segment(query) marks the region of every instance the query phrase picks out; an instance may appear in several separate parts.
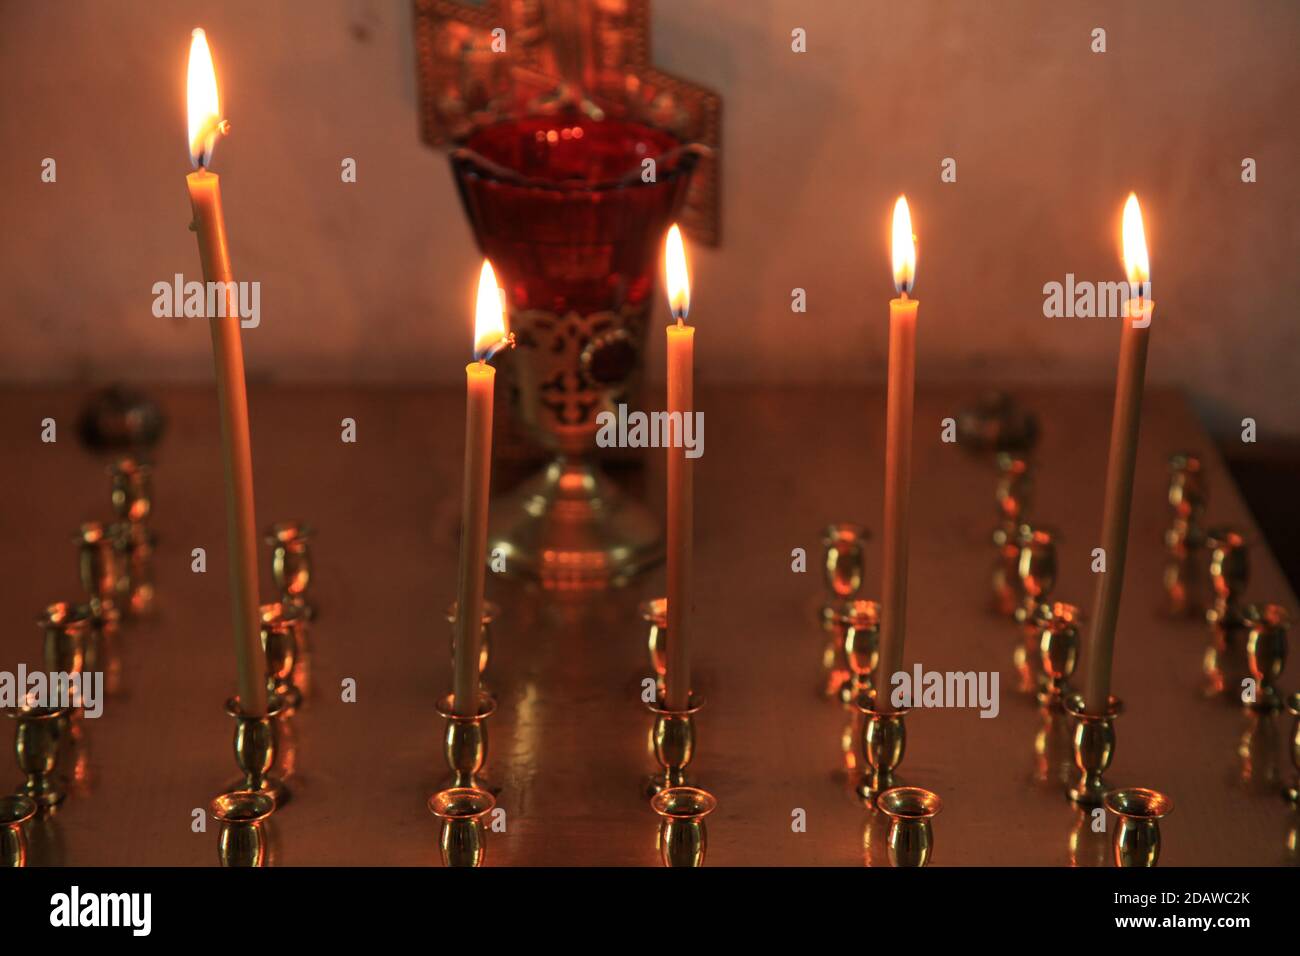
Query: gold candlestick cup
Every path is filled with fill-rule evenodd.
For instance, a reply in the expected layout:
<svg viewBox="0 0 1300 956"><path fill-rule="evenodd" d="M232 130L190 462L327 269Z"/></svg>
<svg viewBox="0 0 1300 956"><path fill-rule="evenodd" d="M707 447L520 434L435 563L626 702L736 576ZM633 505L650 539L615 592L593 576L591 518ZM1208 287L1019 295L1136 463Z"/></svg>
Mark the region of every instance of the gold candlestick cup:
<svg viewBox="0 0 1300 956"><path fill-rule="evenodd" d="M310 621L316 617L317 610L308 597L312 568L310 542L316 532L308 525L299 521L286 521L273 524L265 531L264 540L272 547L271 564L273 579L280 593L281 603L294 606L300 611L304 619Z"/></svg>
<svg viewBox="0 0 1300 956"><path fill-rule="evenodd" d="M1020 677L1020 688L1026 692L1036 692L1044 682L1040 664L1041 660L1040 644L1041 632L1035 620L1038 608L1048 600L1056 582L1058 566L1057 553L1057 533L1050 528L1024 523L1016 531L1016 572L1021 602L1012 615L1020 628L1021 638L1013 653L1013 662Z"/></svg>
<svg viewBox="0 0 1300 956"><path fill-rule="evenodd" d="M486 852L486 830L482 819L495 808L495 798L485 790L469 787L453 787L433 795L428 802L429 811L441 821L439 844L443 865L449 867L478 867L482 865Z"/></svg>
<svg viewBox="0 0 1300 956"><path fill-rule="evenodd" d="M213 800L210 806L211 815L220 823L218 843L218 858L221 867L264 867L267 863L267 851L262 822L275 810L276 802L267 792L249 790L241 790L225 793Z"/></svg>
<svg viewBox="0 0 1300 956"><path fill-rule="evenodd" d="M862 584L865 564L864 548L871 535L863 525L838 521L827 526L822 533L824 583L828 593L818 612L823 627L833 630L849 603L857 596Z"/></svg>
<svg viewBox="0 0 1300 956"><path fill-rule="evenodd" d="M1171 511L1171 523L1165 534L1167 556L1163 578L1166 599L1165 612L1174 617L1195 616L1204 613L1209 591L1203 552L1205 544L1205 531L1201 525L1207 499L1204 474L1200 457L1191 453L1179 452L1169 458L1170 483L1166 497Z"/></svg>
<svg viewBox="0 0 1300 956"><path fill-rule="evenodd" d="M87 522L82 524L75 539L79 547L79 569L81 581L89 597L92 613L100 617L112 611L120 611L123 600L129 593L129 581L126 574L125 554L121 541L116 539L101 522Z"/></svg>
<svg viewBox="0 0 1300 956"><path fill-rule="evenodd" d="M1073 741L1075 762L1080 774L1078 782L1068 790L1069 799L1082 806L1096 806L1102 803L1105 791L1103 776L1112 762L1115 744L1114 721L1122 711L1122 703L1117 697L1109 696L1105 713L1095 714L1086 711L1083 698L1075 693L1062 701L1066 711L1076 722Z"/></svg>
<svg viewBox="0 0 1300 956"><path fill-rule="evenodd" d="M1286 703L1286 710L1295 719L1292 728L1290 746L1290 752L1292 761L1296 774L1292 784L1284 788L1283 795L1292 805L1300 808L1300 692L1295 692L1288 697Z"/></svg>
<svg viewBox="0 0 1300 956"><path fill-rule="evenodd" d="M285 714L291 713L302 704L302 694L294 682L298 652L304 641L301 631L306 625L299 606L277 602L260 605L260 633L262 646L266 659L268 692L283 701Z"/></svg>
<svg viewBox="0 0 1300 956"><path fill-rule="evenodd" d="M17 794L31 798L41 809L57 806L67 795L55 772L63 741L68 728L69 708L19 705L6 711L16 723L15 752L19 769L26 777L17 789Z"/></svg>
<svg viewBox="0 0 1300 956"><path fill-rule="evenodd" d="M1157 791L1145 788L1132 788L1111 791L1105 795L1104 802L1106 809L1120 818L1120 823L1113 834L1113 855L1116 867L1153 867L1157 865L1161 843L1158 821L1173 810L1173 802L1169 797Z"/></svg>
<svg viewBox="0 0 1300 956"><path fill-rule="evenodd" d="M271 771L275 768L278 746L278 721L285 711L285 702L274 696L268 698L268 714L260 717L247 714L243 711L238 697L228 698L225 712L235 720L234 750L236 762L243 776L235 790L255 791L267 794L273 801L276 808L288 801L290 795L282 779Z"/></svg>
<svg viewBox="0 0 1300 956"><path fill-rule="evenodd" d="M933 842L932 819L942 810L942 802L937 794L923 788L907 786L888 789L878 795L876 807L890 818L890 825L887 845L890 864L895 867L925 867L932 856Z"/></svg>
<svg viewBox="0 0 1300 956"><path fill-rule="evenodd" d="M1070 690L1068 682L1076 667L1079 642L1079 628L1083 615L1077 606L1061 602L1040 605L1034 619L1040 627L1039 653L1040 666L1046 682L1038 691L1039 703L1058 708Z"/></svg>
<svg viewBox="0 0 1300 956"><path fill-rule="evenodd" d="M488 738L487 719L494 713L496 706L495 698L481 690L478 696L478 708L475 716L464 716L456 714L453 709L453 694L447 694L438 702L437 709L446 722L444 738L444 754L452 774L451 789L484 789L480 777L488 755Z"/></svg>
<svg viewBox="0 0 1300 956"><path fill-rule="evenodd" d="M57 602L48 606L36 620L43 633L43 655L46 668L52 673L79 674L85 665L88 646L92 638L93 623L88 607L67 602Z"/></svg>
<svg viewBox="0 0 1300 956"><path fill-rule="evenodd" d="M1243 613L1243 620L1247 627L1246 653L1251 675L1256 684L1255 699L1248 706L1257 711L1271 713L1282 708L1282 698L1276 685L1285 665L1287 649L1287 631L1291 619L1285 608L1274 603L1260 606L1252 605Z"/></svg>
<svg viewBox="0 0 1300 956"><path fill-rule="evenodd" d="M27 865L27 843L25 831L26 825L38 812L38 804L30 797L19 795L0 796L0 867L23 867Z"/></svg>
<svg viewBox="0 0 1300 956"><path fill-rule="evenodd" d="M841 620L843 631L843 653L851 679L841 686L839 696L842 703L852 705L863 692L870 692L874 673L879 661L879 634L880 606L878 602L870 600L856 600L849 603Z"/></svg>
<svg viewBox="0 0 1300 956"><path fill-rule="evenodd" d="M704 818L716 808L716 798L707 791L694 787L675 786L664 789L654 795L650 807L660 816L659 845L662 862L667 867L699 867L704 865L707 848L707 831Z"/></svg>
<svg viewBox="0 0 1300 956"><path fill-rule="evenodd" d="M641 603L638 607L638 613L647 630L647 644L650 664L655 678L657 699L665 695L665 678L667 667L666 653L667 641L667 597L658 597Z"/></svg>
<svg viewBox="0 0 1300 956"><path fill-rule="evenodd" d="M672 710L660 705L657 701L648 706L654 716L651 740L654 754L661 768L661 772L652 776L646 791L653 795L670 788L687 786L687 769L693 757L696 743L694 717L703 705L703 700L692 693L688 699L688 706L684 709Z"/></svg>
<svg viewBox="0 0 1300 956"><path fill-rule="evenodd" d="M133 616L145 616L152 610L154 597L152 566L155 539L147 523L152 511L152 466L132 456L118 456L110 466L112 508L118 521L109 529L118 549L124 555L126 582L125 610Z"/></svg>
<svg viewBox="0 0 1300 956"><path fill-rule="evenodd" d="M886 711L878 708L872 693L862 693L855 704L863 716L860 744L860 749L863 765L863 774L856 788L857 795L868 805L873 805L878 795L896 785L895 772L904 757L906 737L904 718L910 711L905 708Z"/></svg>

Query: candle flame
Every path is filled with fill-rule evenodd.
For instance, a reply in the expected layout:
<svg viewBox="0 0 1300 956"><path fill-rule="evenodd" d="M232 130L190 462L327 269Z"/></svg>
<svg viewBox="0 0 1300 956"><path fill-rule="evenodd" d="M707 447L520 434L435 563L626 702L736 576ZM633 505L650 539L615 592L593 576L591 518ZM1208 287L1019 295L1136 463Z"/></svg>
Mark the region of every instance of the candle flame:
<svg viewBox="0 0 1300 956"><path fill-rule="evenodd" d="M1122 221L1122 239L1123 257L1128 280L1138 297L1149 296L1150 268L1144 226L1140 207L1135 193L1130 193L1124 207Z"/></svg>
<svg viewBox="0 0 1300 956"><path fill-rule="evenodd" d="M206 168L210 162L218 133L222 132L225 124L220 115L219 97L213 62L203 29L197 27L193 32L188 62L187 83L188 127L191 159L195 168Z"/></svg>
<svg viewBox="0 0 1300 956"><path fill-rule="evenodd" d="M679 322L684 321L689 312L690 302L690 284L684 246L679 226L674 223L668 231L665 242L665 265L667 294L672 315Z"/></svg>
<svg viewBox="0 0 1300 956"><path fill-rule="evenodd" d="M477 293L475 322L474 357L480 361L487 361L502 348L512 344L514 338L506 333L504 292L499 288L491 262L485 259L481 269Z"/></svg>
<svg viewBox="0 0 1300 956"><path fill-rule="evenodd" d="M917 260L916 248L909 208L905 196L900 196L896 202L893 214L892 237L892 251L894 282L899 294L905 296L912 290L915 279Z"/></svg>

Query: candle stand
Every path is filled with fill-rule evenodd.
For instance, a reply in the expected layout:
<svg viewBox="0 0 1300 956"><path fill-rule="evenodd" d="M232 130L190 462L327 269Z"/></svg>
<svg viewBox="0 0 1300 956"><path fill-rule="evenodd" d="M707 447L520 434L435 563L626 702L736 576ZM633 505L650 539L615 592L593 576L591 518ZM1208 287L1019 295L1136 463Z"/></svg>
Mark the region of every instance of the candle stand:
<svg viewBox="0 0 1300 956"><path fill-rule="evenodd" d="M1112 762L1115 744L1114 721L1122 711L1122 702L1115 696L1110 696L1104 714L1087 713L1082 695L1069 696L1063 703L1065 710L1076 721L1073 740L1075 761L1079 774L1078 782L1066 792L1072 801L1083 806L1096 806L1102 803L1105 791L1103 775Z"/></svg>
<svg viewBox="0 0 1300 956"><path fill-rule="evenodd" d="M487 720L495 712L496 700L484 690L478 693L478 705L476 715L464 716L455 713L452 694L445 695L437 704L438 713L447 722L444 737L444 754L451 773L451 788L468 789L482 786L482 772L488 757L488 733Z"/></svg>

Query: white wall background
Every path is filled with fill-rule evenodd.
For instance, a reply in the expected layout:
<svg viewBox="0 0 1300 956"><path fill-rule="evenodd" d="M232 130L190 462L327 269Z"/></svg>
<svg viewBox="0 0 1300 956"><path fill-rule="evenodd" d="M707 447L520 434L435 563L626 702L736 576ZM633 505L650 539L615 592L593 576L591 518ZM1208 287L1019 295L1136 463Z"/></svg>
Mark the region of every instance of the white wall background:
<svg viewBox="0 0 1300 956"><path fill-rule="evenodd" d="M887 219L895 195L909 194L920 239L921 381L1110 380L1118 330L1114 322L1042 318L1042 284L1065 277L1118 279L1118 211L1129 188L1138 190L1147 212L1157 302L1150 377L1187 386L1221 431L1246 414L1259 418L1263 438L1299 434L1297 308L1300 286L1300 4L1287 0L1153 0L1058 4L1024 0L655 0L656 62L724 94L724 246L694 254L702 381L865 381L882 377L888 276ZM188 223L183 77L190 28L204 25L214 47L232 133L217 149L237 275L262 280L263 326L247 334L249 375L282 380L449 381L459 376L467 348L476 260L444 157L418 143L410 5L404 0L153 2L142 0L9 0L0 13L0 381L201 380L212 373L205 325L152 318L152 283L198 267ZM808 289L809 313L790 313L790 289ZM339 161L356 157L360 182L341 184ZM1258 184L1239 181L1243 156L1258 160ZM939 162L957 158L958 183L940 183ZM42 158L58 160L58 183L40 183ZM1091 29L1108 30L1108 53L1089 51ZM791 53L790 30L807 29L808 53Z"/></svg>

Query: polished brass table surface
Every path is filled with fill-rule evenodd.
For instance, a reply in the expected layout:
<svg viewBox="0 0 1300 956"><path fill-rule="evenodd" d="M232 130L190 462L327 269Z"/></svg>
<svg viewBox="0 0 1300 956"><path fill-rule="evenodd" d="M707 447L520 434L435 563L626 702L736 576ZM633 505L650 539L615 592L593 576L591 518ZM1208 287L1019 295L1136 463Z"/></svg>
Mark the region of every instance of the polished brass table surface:
<svg viewBox="0 0 1300 956"><path fill-rule="evenodd" d="M311 698L291 724L293 800L273 817L277 865L435 865L437 828L424 803L445 774L434 700L450 689L449 632L442 613L454 594L463 397L455 390L263 387L250 393L259 524L300 516L316 527ZM701 389L708 441L697 471L696 684L708 701L698 720L697 776L720 802L708 825L710 865L861 865L880 840L845 785L840 740L847 714L817 696L822 638L812 617L820 596L819 531L830 520L854 520L880 528L884 390L880 389ZM232 725L221 709L234 684L216 403L211 389L166 387L155 390L171 421L156 457L157 614L125 629L120 688L98 720L83 721L72 797L33 834L33 863L215 865L216 832L193 833L193 813L233 781ZM502 604L489 683L501 703L491 722L490 772L508 828L490 837L488 865L657 865L656 819L640 789L653 764L639 685L649 668L636 604L662 587L662 570L622 590L583 595L547 593L490 576L488 595ZM1178 392L1150 390L1144 414L1128 571L1112 687L1125 701L1110 784L1152 786L1172 795L1177 808L1163 823L1163 865L1285 864L1297 817L1278 796L1290 717L1254 718L1198 694L1205 625L1159 617L1167 454L1185 448L1205 455L1212 522L1238 525L1255 541L1250 598L1297 605L1209 440ZM908 660L931 670L1000 670L1001 714L989 720L970 710L922 710L910 716L902 780L937 790L945 805L935 824L934 865L1063 865L1105 858L1106 845L1087 835L1071 850L1077 815L1055 782L1040 782L1034 740L1043 720L1029 699L1015 693L1010 663L1014 626L986 612L995 475L990 464L939 441L940 426L975 390L922 390L918 396ZM42 662L35 614L54 599L80 598L73 533L81 521L109 516L105 467L76 444L74 421L83 394L67 389L0 389L0 441L6 452L0 541L0 670ZM1044 423L1032 516L1059 529L1062 546L1058 598L1090 606L1094 582L1087 563L1099 529L1111 396L1105 389L1025 389L1018 394ZM866 596L876 596L879 549L869 543ZM8 726L0 774L18 779ZM208 573L191 572L191 549L207 548ZM57 419L58 443L40 442L43 418ZM791 550L808 549L809 572L791 571ZM357 420L357 442L340 441L342 418ZM661 460L654 454L645 484L658 490ZM356 702L339 699L344 679L356 679ZM806 833L791 829L794 810L806 811Z"/></svg>

